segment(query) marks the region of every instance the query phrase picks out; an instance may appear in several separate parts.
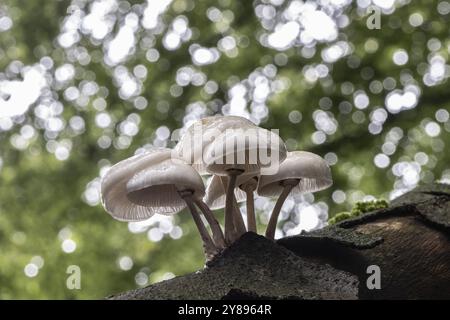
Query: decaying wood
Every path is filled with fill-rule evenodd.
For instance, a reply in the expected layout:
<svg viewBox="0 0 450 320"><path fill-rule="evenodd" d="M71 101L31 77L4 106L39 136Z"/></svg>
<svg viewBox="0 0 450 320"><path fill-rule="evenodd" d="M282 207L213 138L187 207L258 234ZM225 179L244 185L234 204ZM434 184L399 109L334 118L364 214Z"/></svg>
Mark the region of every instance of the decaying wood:
<svg viewBox="0 0 450 320"><path fill-rule="evenodd" d="M154 284L147 287L110 296L109 299L259 299L445 299L450 299L450 185L434 184L418 188L393 201L389 208L375 211L314 232L284 238L274 242L252 233L245 234L235 243L212 261L206 268L195 273ZM379 266L381 274L381 289L368 289L366 282L369 276L366 269L371 265Z"/></svg>

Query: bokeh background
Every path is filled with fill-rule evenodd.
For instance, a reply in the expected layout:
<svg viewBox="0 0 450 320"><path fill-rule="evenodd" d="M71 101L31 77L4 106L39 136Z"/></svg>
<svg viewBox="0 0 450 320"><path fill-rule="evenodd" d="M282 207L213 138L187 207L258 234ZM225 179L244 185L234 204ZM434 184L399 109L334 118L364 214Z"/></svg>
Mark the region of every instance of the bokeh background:
<svg viewBox="0 0 450 320"><path fill-rule="evenodd" d="M0 4L0 299L100 298L116 292L140 287L202 268L204 260L199 236L188 214L184 211L173 217L156 216L144 222L126 223L113 220L100 206L99 180L111 164L154 146L173 146L177 137L193 120L218 113L245 116L263 127L278 129L288 148L312 151L324 157L333 169L334 185L326 191L288 199L283 209L277 237L323 227L329 216L350 208L355 201L377 198L391 199L422 183L438 180L450 181L450 154L447 149L450 140L449 35L450 2L446 1L378 0L330 0L308 1L292 0L214 1L172 0L54 0L48 1L2 0ZM75 264L81 268L81 290L71 290L66 287L67 267ZM275 201L261 198L256 201L261 231ZM381 29L369 29L365 23L372 13L381 13Z"/></svg>

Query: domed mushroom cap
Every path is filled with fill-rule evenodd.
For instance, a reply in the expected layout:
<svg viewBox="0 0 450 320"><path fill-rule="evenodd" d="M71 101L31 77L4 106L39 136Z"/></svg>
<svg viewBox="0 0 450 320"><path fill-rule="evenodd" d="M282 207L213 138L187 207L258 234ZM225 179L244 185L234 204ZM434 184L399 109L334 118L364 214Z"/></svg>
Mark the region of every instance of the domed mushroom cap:
<svg viewBox="0 0 450 320"><path fill-rule="evenodd" d="M226 179L227 181L228 177L222 177L214 175L210 180L206 189L206 193L204 198L204 202L209 206L211 210L221 209L225 207L226 195L226 187L222 183L221 179ZM241 175L237 177L236 187L234 191L235 195L235 198L238 203L246 201L246 192L237 187L248 181L254 177L254 175Z"/></svg>
<svg viewBox="0 0 450 320"><path fill-rule="evenodd" d="M138 221L148 219L156 212L154 208L139 206L129 200L127 196L127 190L126 186L128 182L136 173L141 171L148 167L158 163L171 157L171 150L166 148L157 148L131 157L119 162L111 167L102 179L101 184L101 192L102 204L106 211L117 220L126 221Z"/></svg>
<svg viewBox="0 0 450 320"><path fill-rule="evenodd" d="M218 175L228 175L229 169L236 169L242 171L246 174L272 173L276 173L280 164L286 157L287 151L284 143L278 135L271 131L255 126L242 126L238 128L228 129L219 136L211 143L206 147L205 154L206 170L211 173Z"/></svg>
<svg viewBox="0 0 450 320"><path fill-rule="evenodd" d="M205 195L205 188L201 177L196 170L189 165L177 159L169 159L145 169L137 173L128 181L127 186L128 198L131 202L140 206L151 207L158 211L158 213L169 214L173 214L178 212L186 207L186 202L177 192L187 190L192 191L194 197L201 198Z"/></svg>
<svg viewBox="0 0 450 320"><path fill-rule="evenodd" d="M280 195L283 189L282 181L288 179L299 179L299 182L292 191L300 193L320 191L327 188L332 185L332 178L330 168L323 158L313 153L304 151L288 152L287 158L280 165L278 173L271 175L265 175L260 177L257 191L259 195L269 197Z"/></svg>
<svg viewBox="0 0 450 320"><path fill-rule="evenodd" d="M203 118L195 122L189 127L175 147L173 151L175 156L173 157L182 159L193 166L200 174L207 174L203 157L206 147L211 143L224 131L231 128L239 128L245 126L255 126L255 124L246 118L235 116L215 116Z"/></svg>

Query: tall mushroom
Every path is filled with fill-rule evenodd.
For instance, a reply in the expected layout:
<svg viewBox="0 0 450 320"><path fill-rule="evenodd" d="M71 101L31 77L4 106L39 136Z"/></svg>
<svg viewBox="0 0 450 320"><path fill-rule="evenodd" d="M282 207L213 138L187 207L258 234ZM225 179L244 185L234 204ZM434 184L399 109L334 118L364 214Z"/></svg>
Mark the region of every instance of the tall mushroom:
<svg viewBox="0 0 450 320"><path fill-rule="evenodd" d="M225 237L228 243L234 242L243 232L235 232L236 228L234 221L238 219L242 220L242 215L236 213L234 191L236 184L237 177L244 174L252 175L256 175L260 173L262 169L268 170L272 168L277 168L280 162L282 162L286 156L286 151L284 143L279 136L267 130L251 125L244 125L239 128L228 129L217 137L215 140L206 147L205 154L206 170L213 174L227 177L227 186L225 206Z"/></svg>
<svg viewBox="0 0 450 320"><path fill-rule="evenodd" d="M204 159L204 153L207 146L213 142L216 138L218 136L227 129L238 128L245 126L254 126L255 124L249 120L238 116L213 116L200 119L190 125L173 150L175 158L183 159L187 163L192 165L201 175L210 174L206 169L206 165Z"/></svg>
<svg viewBox="0 0 450 320"><path fill-rule="evenodd" d="M266 231L266 237L273 240L280 211L284 202L291 191L300 193L320 191L327 188L332 185L332 180L330 168L324 159L317 155L309 152L301 151L288 152L287 158L281 164L277 173L273 175L261 175L258 186L258 195L269 197L279 196L271 215Z"/></svg>
<svg viewBox="0 0 450 320"><path fill-rule="evenodd" d="M205 210L205 205L201 200L205 193L203 181L197 171L187 164L177 159L168 159L149 167L135 174L127 183L127 196L130 201L141 206L157 208L156 209L160 208L167 213L177 213L179 210L187 205L203 240L205 252L207 259L211 259L217 252L225 247L224 236L219 224L209 209ZM214 240L212 240L196 208L195 203L199 206L210 225L213 235ZM169 208L175 209L170 212Z"/></svg>

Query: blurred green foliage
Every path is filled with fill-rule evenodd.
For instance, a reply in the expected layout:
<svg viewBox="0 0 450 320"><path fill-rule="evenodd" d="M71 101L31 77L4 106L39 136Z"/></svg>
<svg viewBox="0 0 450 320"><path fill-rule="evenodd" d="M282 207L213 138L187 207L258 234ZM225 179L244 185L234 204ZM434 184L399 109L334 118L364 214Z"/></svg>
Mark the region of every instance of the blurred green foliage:
<svg viewBox="0 0 450 320"><path fill-rule="evenodd" d="M446 149L450 139L448 113L450 107L449 72L449 3L445 1L397 1L395 9L385 9L381 16L381 30L369 30L365 24L367 16L360 1L339 6L331 13L340 26L337 37L328 41L315 41L306 45L296 40L277 50L264 44L264 34L273 31L278 20L286 22L282 13L293 1L210 1L174 0L158 19L159 28L149 30L133 23L132 11L141 20L145 1L102 1L114 8L104 19L111 22L105 36L99 40L75 22L76 36L73 43L60 37L69 29L68 17L80 15L78 21L93 10L93 1L81 0L35 1L8 0L0 2L0 81L22 81L21 68L39 63L48 67L46 72L49 85L43 89L44 95L31 104L25 114L0 120L0 299L96 298L161 280L173 274L180 275L199 269L203 264L201 241L188 214L182 213L174 217L173 224L182 227L183 236L176 240L165 235L160 241L150 241L147 232L131 233L126 223L113 220L95 199L95 182L102 168L132 155L138 147L159 143L157 130L163 126L172 131L183 126L189 115L202 116L221 112L231 97L229 90L241 81L247 88L244 98L252 116L267 107L268 114L259 117L262 127L279 129L289 148L307 150L325 157L332 166L334 187L306 199L311 204L320 202L328 214L350 209L356 201L395 196L419 183L450 178L450 154ZM124 60L106 64L108 41L116 36L125 21L134 27L134 44ZM194 63L190 48L195 43L207 48L217 47L220 40L230 35L237 44L228 52L222 51L216 63L200 65ZM191 34L174 49L168 49L163 40L174 20L181 17L187 20ZM64 124L57 130L51 129L37 117L37 105L51 101L61 101L63 109L51 111ZM175 83L181 67L189 66L212 83L180 85ZM271 93L263 102L255 103L255 84L248 78L256 72L267 77ZM388 97L399 89L399 96L411 91L419 102L402 110ZM68 290L66 268L77 264L81 270L81 290ZM118 74L126 69L141 88L128 97ZM324 61L325 51L340 41L346 52L335 61ZM74 66L74 75L67 80L55 81L56 69L66 64ZM291 210L280 225L302 221L301 211ZM138 131L127 135L123 126L126 119L138 119ZM97 84L97 91L89 95L82 90L88 80ZM266 221L270 206L260 208L260 231ZM108 112L110 124L98 126L101 112ZM406 61L392 59L400 48L408 54ZM135 66L144 66L147 74L139 79L140 69ZM326 7L327 1L318 1L318 10ZM82 130L75 124L80 118L84 121ZM138 273L149 281L138 281ZM27 97L29 90L20 93ZM170 147L174 142L164 141Z"/></svg>

